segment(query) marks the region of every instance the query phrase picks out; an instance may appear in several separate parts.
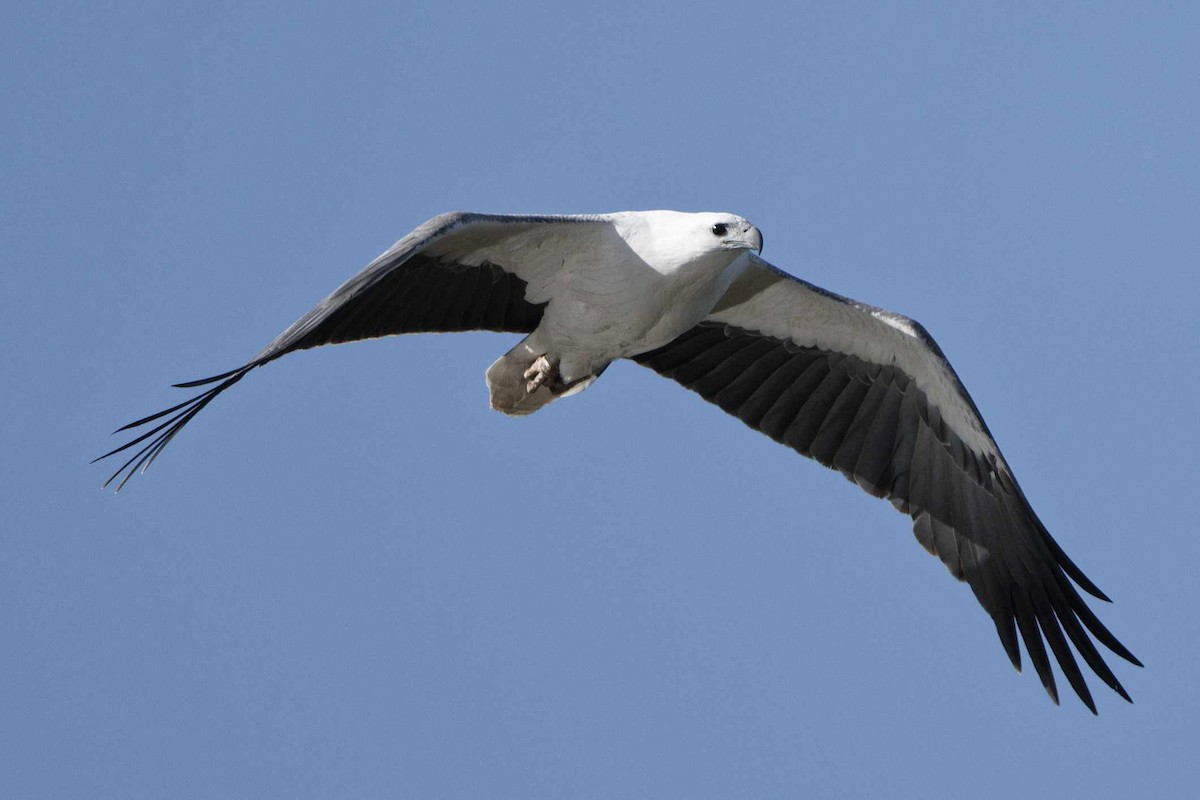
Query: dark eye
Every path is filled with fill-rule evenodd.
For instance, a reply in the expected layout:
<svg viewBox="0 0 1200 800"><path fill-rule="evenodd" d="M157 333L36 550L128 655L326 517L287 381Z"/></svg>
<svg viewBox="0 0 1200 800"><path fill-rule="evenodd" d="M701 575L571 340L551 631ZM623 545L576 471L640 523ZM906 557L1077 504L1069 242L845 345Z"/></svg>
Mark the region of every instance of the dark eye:
<svg viewBox="0 0 1200 800"><path fill-rule="evenodd" d="M717 223L712 226L711 231L715 236L722 237L726 235L728 231L728 226L724 223Z"/></svg>

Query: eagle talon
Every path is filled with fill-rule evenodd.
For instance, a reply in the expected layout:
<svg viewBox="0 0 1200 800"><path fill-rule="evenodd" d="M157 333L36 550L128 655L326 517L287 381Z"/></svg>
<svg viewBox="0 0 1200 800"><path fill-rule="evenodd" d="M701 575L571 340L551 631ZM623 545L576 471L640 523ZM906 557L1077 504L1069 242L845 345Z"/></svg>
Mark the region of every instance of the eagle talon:
<svg viewBox="0 0 1200 800"><path fill-rule="evenodd" d="M557 365L549 361L546 354L539 355L530 367L524 371L523 376L527 381L526 388L527 394L532 394L545 384L552 390L557 386L561 386L562 382L557 370Z"/></svg>

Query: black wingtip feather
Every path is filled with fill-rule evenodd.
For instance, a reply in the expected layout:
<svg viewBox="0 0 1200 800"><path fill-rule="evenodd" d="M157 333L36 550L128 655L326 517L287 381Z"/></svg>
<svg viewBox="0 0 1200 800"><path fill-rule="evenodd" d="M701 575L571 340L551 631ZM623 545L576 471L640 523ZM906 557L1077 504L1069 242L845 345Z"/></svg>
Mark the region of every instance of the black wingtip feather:
<svg viewBox="0 0 1200 800"><path fill-rule="evenodd" d="M1054 611L1046 597L1035 592L1031 596L1036 619L1044 637L1055 657L1064 676L1081 701L1096 715L1097 709L1089 688L1076 661Z"/></svg>
<svg viewBox="0 0 1200 800"><path fill-rule="evenodd" d="M210 384L227 379L236 373L243 372L247 369L247 366L243 366L218 375L200 379L181 383L173 384L173 388L193 388Z"/></svg>
<svg viewBox="0 0 1200 800"><path fill-rule="evenodd" d="M1098 588L1068 556L1039 521L1038 525L1057 562L1076 584L1089 594L1102 601L1112 603L1110 597Z"/></svg>
<svg viewBox="0 0 1200 800"><path fill-rule="evenodd" d="M112 435L136 428L179 410L193 402L196 398L192 398L176 405L126 424L113 431ZM125 448L120 448L95 459L99 460Z"/></svg>
<svg viewBox="0 0 1200 800"><path fill-rule="evenodd" d="M1001 483L1010 492L1021 499L1027 511L1026 516L1027 520L1040 534L1041 539L1050 550L1055 560L1065 573L1081 588L1089 594L1102 601L1112 603L1111 599L1090 579L1083 572L1066 553L1049 532L1033 510L1031 505L1009 470L1005 469L1000 474Z"/></svg>
<svg viewBox="0 0 1200 800"><path fill-rule="evenodd" d="M1030 660L1046 691L1055 704L1059 704L1057 688L1050 662L1034 616L1032 605L1025 592L1017 587L1013 587L1011 596L1016 622Z"/></svg>
<svg viewBox="0 0 1200 800"><path fill-rule="evenodd" d="M125 443L92 460L94 463L127 450L149 439L150 441L138 450L107 478L101 488L107 488L117 480L115 491L119 492L134 474L140 471L144 473L167 445L181 429L217 396L240 380L255 365L249 364L217 377L179 385L183 387L207 385L219 380L219 384L181 403L123 426L116 433L140 426L172 414L166 420Z"/></svg>

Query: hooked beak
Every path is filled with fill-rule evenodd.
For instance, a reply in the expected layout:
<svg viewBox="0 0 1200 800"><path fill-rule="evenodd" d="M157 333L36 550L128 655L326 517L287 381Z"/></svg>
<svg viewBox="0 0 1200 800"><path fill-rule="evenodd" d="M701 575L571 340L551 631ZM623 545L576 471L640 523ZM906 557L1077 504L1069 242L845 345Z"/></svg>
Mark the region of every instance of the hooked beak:
<svg viewBox="0 0 1200 800"><path fill-rule="evenodd" d="M760 255L763 248L763 237L759 229L752 224L744 234L749 246L753 248Z"/></svg>
<svg viewBox="0 0 1200 800"><path fill-rule="evenodd" d="M727 250L753 250L760 254L763 248L763 237L759 229L744 219L739 218L738 222L733 225L724 222L719 226L726 229L722 232L721 247ZM714 226L714 232L718 226Z"/></svg>
<svg viewBox="0 0 1200 800"><path fill-rule="evenodd" d="M759 229L747 222L740 231L726 239L724 243L730 249L752 249L761 254L763 246L763 238Z"/></svg>

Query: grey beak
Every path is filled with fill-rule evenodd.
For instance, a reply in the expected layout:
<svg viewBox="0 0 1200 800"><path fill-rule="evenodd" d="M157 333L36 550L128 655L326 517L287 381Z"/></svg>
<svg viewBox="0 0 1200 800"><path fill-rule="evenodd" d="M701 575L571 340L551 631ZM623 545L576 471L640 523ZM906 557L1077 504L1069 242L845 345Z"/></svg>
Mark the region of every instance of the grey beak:
<svg viewBox="0 0 1200 800"><path fill-rule="evenodd" d="M753 245L757 253L761 254L763 247L763 237L759 229L751 225L746 233L746 240Z"/></svg>

